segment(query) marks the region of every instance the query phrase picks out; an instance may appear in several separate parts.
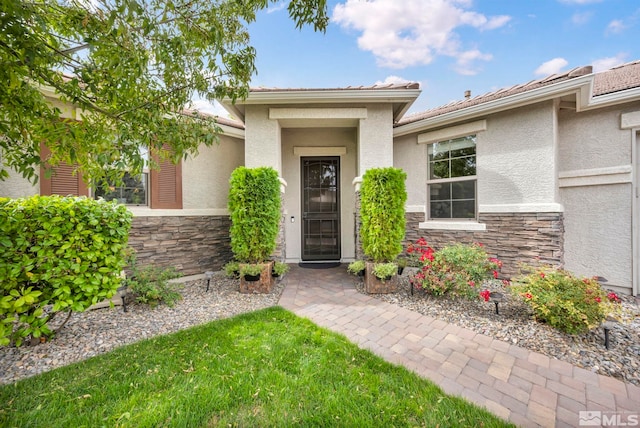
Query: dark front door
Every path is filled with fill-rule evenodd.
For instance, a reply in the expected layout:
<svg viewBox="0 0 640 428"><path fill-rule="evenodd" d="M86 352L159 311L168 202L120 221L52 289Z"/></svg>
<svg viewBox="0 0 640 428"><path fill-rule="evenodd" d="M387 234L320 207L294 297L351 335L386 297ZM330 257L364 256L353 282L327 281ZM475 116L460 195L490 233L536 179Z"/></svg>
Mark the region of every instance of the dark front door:
<svg viewBox="0 0 640 428"><path fill-rule="evenodd" d="M302 260L310 261L340 260L340 220L339 157L301 157L302 181Z"/></svg>

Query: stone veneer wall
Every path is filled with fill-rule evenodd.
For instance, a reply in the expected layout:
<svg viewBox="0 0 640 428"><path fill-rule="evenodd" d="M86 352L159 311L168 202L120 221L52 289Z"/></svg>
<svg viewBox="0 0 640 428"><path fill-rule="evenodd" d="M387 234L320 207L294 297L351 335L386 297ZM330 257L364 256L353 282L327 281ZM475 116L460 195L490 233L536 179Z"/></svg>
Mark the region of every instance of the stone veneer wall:
<svg viewBox="0 0 640 428"><path fill-rule="evenodd" d="M226 216L154 216L152 217L134 217L129 238L129 245L136 250L138 264L142 266L151 264L163 267L174 267L184 275L200 274L208 270L218 270L227 262L233 258L231 250L229 233L230 227L230 218Z"/></svg>
<svg viewBox="0 0 640 428"><path fill-rule="evenodd" d="M551 264L559 266L563 265L564 232L563 213L488 213L479 215L479 223L486 223L487 231L459 231L419 229L418 224L424 221L425 213L407 213L407 230L404 243L405 249L409 242L414 242L420 237L424 237L432 248L437 250L450 243L469 243L478 242L483 244L488 254L499 259L503 262L501 277L509 278L517 274L520 263L532 264L537 262Z"/></svg>

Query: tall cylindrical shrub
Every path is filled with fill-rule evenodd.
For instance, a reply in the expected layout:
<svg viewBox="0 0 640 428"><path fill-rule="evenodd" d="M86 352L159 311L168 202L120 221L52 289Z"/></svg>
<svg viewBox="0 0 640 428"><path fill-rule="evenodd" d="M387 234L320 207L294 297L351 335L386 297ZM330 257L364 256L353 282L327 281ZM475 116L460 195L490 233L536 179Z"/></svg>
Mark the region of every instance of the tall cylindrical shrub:
<svg viewBox="0 0 640 428"><path fill-rule="evenodd" d="M231 174L228 206L232 223L230 232L231 240L231 247L236 259L241 262L250 263L259 263L265 261L274 252L279 229L281 213L280 184L278 174L272 167L263 167L253 168L239 167Z"/></svg>
<svg viewBox="0 0 640 428"><path fill-rule="evenodd" d="M402 251L402 242L405 235L405 205L407 197L405 185L406 173L400 169L388 167L370 169L364 174L360 192L361 204L360 213L362 225L360 230L364 254L376 263L393 261Z"/></svg>

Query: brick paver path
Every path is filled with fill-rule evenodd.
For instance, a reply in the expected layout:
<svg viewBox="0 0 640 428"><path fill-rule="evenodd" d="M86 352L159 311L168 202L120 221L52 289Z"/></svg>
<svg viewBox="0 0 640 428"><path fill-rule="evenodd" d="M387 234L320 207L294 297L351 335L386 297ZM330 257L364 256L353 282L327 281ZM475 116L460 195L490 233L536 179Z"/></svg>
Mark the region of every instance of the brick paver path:
<svg viewBox="0 0 640 428"><path fill-rule="evenodd" d="M324 327L343 334L353 342L393 363L402 365L439 385L446 393L461 396L520 426L579 427L579 411L625 412L636 416L640 410L640 388L609 377L600 375L559 360L420 314L360 293L355 289L353 277L349 277L345 267L329 269L304 269L294 265L285 278L287 285L280 299L281 306Z"/></svg>

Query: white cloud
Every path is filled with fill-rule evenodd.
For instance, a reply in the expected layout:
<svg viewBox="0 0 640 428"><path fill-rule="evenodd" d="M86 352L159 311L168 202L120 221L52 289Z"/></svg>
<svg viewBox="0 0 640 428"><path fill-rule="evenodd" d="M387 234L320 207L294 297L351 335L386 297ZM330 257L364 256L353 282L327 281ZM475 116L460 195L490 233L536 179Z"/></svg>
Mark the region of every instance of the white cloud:
<svg viewBox="0 0 640 428"><path fill-rule="evenodd" d="M583 12L581 13L576 13L572 16L571 20L573 24L578 25L582 25L586 24L590 21L593 14L592 12Z"/></svg>
<svg viewBox="0 0 640 428"><path fill-rule="evenodd" d="M545 62L536 69L534 73L537 75L542 75L544 76L549 75L556 74L562 71L562 69L568 65L568 61L563 58L555 58Z"/></svg>
<svg viewBox="0 0 640 428"><path fill-rule="evenodd" d="M267 9L267 14L269 14L282 10L287 6L287 2L283 1L281 1L274 5L269 5Z"/></svg>
<svg viewBox="0 0 640 428"><path fill-rule="evenodd" d="M592 62L593 70L595 73L608 70L614 67L622 64L626 62L627 54L625 53L620 53L613 57L609 57L597 59Z"/></svg>
<svg viewBox="0 0 640 428"><path fill-rule="evenodd" d="M188 108L194 110L196 110L202 113L209 114L226 118L230 118L230 116L226 109L215 100L212 104L210 101L202 99L191 100L191 103Z"/></svg>
<svg viewBox="0 0 640 428"><path fill-rule="evenodd" d="M400 69L411 66L430 64L436 56L446 56L457 58L456 70L468 73L475 71L474 62L490 60L492 55L464 47L459 35L455 31L458 27L469 26L481 31L493 30L507 24L512 17L504 15L489 17L471 10L472 0L372 0L366 1L349 0L334 7L332 20L346 29L352 29L360 33L357 45L363 50L373 52L380 66Z"/></svg>
<svg viewBox="0 0 640 428"><path fill-rule="evenodd" d="M376 85L381 85L398 84L419 83L419 84L422 89L422 83L409 80L406 79L395 75L390 75L386 77L384 81L377 81L373 84Z"/></svg>
<svg viewBox="0 0 640 428"><path fill-rule="evenodd" d="M613 20L608 24L606 32L609 33L618 34L625 30L627 27L623 21L621 20Z"/></svg>

